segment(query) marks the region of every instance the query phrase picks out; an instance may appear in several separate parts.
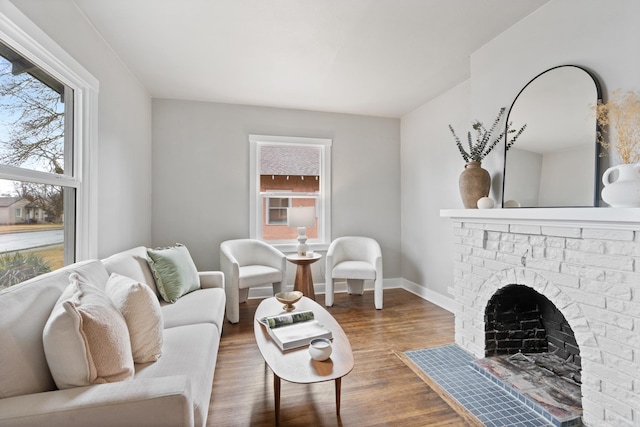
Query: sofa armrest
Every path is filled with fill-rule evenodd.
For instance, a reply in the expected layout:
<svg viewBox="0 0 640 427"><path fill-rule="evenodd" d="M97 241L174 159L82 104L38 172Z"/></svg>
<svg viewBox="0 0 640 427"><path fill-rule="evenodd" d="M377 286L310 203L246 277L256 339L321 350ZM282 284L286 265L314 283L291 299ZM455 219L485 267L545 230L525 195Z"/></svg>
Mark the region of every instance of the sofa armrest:
<svg viewBox="0 0 640 427"><path fill-rule="evenodd" d="M187 377L181 375L103 384L0 399L0 426L28 426L37 425L60 426L109 426L122 425L151 426L190 426L194 424L193 404Z"/></svg>
<svg viewBox="0 0 640 427"><path fill-rule="evenodd" d="M225 278L224 275L221 271L205 271L203 272L199 272L200 284L202 288L220 288L224 289L224 282Z"/></svg>

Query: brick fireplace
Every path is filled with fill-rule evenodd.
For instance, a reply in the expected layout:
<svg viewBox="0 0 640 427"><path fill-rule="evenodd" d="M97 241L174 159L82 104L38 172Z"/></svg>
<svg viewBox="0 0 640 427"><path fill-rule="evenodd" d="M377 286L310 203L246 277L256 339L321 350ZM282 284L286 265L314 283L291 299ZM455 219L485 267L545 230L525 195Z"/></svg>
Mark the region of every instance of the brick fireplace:
<svg viewBox="0 0 640 427"><path fill-rule="evenodd" d="M440 215L452 218L455 245L454 264L454 284L449 290L457 304L455 316L455 339L457 344L480 358L508 349L499 348L513 346L550 347L581 367L583 421L586 426L640 426L640 209L601 208L567 209L549 209L445 210ZM500 331L493 327L494 315L503 309L494 306L513 306L514 301L540 302L536 304L523 304L517 323L510 311L500 323L510 325L512 330ZM553 336L542 338L543 331L554 328ZM505 304L495 302L505 294L509 302ZM524 292L525 297L509 295L513 291Z"/></svg>

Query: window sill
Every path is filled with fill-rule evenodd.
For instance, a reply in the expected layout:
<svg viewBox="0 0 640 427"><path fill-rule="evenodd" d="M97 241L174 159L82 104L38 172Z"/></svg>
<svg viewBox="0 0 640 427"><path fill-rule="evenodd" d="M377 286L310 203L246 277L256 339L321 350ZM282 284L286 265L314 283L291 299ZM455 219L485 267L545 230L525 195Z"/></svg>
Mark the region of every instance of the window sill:
<svg viewBox="0 0 640 427"><path fill-rule="evenodd" d="M295 253L297 249L297 243L280 243L278 244L272 244L272 246L284 253ZM310 249L315 252L325 252L328 250L329 244L325 243L307 243Z"/></svg>

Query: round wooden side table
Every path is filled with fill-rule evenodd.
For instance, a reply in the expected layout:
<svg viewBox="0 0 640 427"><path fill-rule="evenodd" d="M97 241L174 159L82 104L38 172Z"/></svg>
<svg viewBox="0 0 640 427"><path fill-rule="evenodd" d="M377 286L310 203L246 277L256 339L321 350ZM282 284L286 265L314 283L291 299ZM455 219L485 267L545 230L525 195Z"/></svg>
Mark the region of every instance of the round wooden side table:
<svg viewBox="0 0 640 427"><path fill-rule="evenodd" d="M294 291L301 291L303 295L315 301L315 295L312 274L310 265L315 262L321 259L322 255L314 252L311 256L300 256L296 254L286 256L286 259L290 262L297 265L294 286Z"/></svg>

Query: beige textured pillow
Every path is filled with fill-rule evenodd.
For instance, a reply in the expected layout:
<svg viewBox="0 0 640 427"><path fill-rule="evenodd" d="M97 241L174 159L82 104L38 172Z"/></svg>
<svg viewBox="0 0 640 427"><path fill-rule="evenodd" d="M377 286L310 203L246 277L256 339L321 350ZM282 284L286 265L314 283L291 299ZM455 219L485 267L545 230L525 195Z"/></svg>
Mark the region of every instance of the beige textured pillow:
<svg viewBox="0 0 640 427"><path fill-rule="evenodd" d="M128 330L124 319L109 297L100 289L86 282L76 272L69 276L70 283L56 303L43 331L43 342L46 358L53 378L58 388L63 389L133 379L134 367Z"/></svg>
<svg viewBox="0 0 640 427"><path fill-rule="evenodd" d="M134 363L144 363L157 361L162 354L163 338L163 319L159 300L150 287L135 280L113 272L107 282L105 290L125 319L129 332Z"/></svg>

